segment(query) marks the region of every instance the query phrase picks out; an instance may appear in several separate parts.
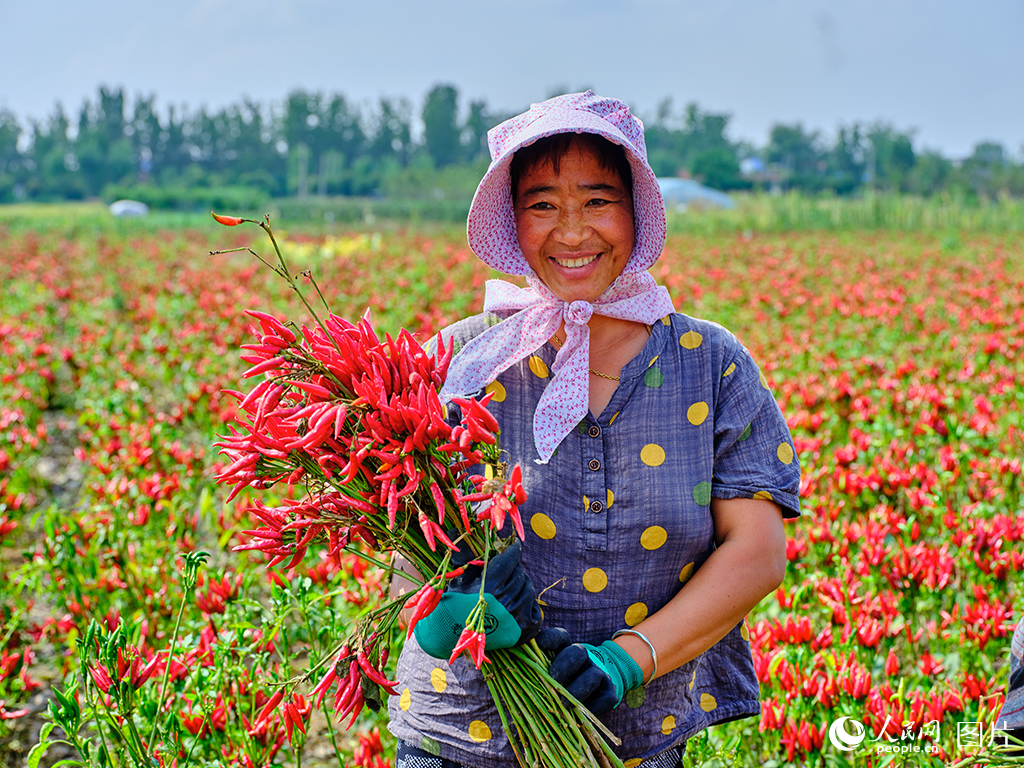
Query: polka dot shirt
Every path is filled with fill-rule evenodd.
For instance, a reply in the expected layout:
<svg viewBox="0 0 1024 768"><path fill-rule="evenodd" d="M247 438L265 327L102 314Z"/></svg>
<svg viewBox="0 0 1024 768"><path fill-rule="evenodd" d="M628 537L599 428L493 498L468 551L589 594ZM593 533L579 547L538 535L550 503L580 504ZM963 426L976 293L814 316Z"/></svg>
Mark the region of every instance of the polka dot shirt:
<svg viewBox="0 0 1024 768"><path fill-rule="evenodd" d="M799 515L799 469L788 428L762 372L734 336L717 324L673 313L654 325L645 349L622 370L620 385L602 415L589 415L562 441L548 465L538 465L531 427L534 410L548 380L556 350L548 343L504 372L486 389L494 392L490 407L501 425L501 445L521 467L529 499L522 509L526 533L522 561L540 595L546 626L563 626L575 641L599 644L616 630L637 625L668 602L701 566L713 550L712 498L754 498L774 500L788 518ZM760 714L759 696L745 624L741 623L713 648L691 662L630 693L604 721L624 742L618 753L628 767L666 750L714 723ZM400 695L390 700L391 729L397 736L432 753L469 765L516 765L480 674L463 658L451 666L425 655L411 639L399 662ZM492 316L474 316L449 328L458 348L497 320Z"/></svg>

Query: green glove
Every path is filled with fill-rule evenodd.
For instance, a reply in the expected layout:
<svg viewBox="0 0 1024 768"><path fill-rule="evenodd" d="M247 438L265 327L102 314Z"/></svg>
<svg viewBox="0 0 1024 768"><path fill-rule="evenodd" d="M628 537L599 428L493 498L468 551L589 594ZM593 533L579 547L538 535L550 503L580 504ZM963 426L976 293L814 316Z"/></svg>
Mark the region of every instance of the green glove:
<svg viewBox="0 0 1024 768"><path fill-rule="evenodd" d="M532 582L520 564L522 543L517 540L502 553L492 558L487 567L484 596L487 608L484 626L487 650L506 648L528 641L539 631L542 619ZM466 619L478 602L482 575L481 566L468 566L463 574L450 582L435 609L416 624L413 632L420 647L433 658L449 658L465 626Z"/></svg>
<svg viewBox="0 0 1024 768"><path fill-rule="evenodd" d="M608 640L597 646L582 643L570 644L568 633L564 629L555 628L542 631L537 637L537 643L544 650L557 654L550 663L549 672L553 678L564 686L568 692L595 714L600 715L609 712L620 704L626 692L640 686L643 681L642 669L629 654L613 641Z"/></svg>

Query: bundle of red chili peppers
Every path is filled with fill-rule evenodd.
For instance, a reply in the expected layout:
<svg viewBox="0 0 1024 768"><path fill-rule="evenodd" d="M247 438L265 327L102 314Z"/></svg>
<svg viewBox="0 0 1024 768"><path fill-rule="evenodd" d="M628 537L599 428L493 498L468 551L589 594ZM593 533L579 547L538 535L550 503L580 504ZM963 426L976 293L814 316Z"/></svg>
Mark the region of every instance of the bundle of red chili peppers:
<svg viewBox="0 0 1024 768"><path fill-rule="evenodd" d="M249 311L257 343L243 345L243 360L252 365L242 376L257 381L248 392L231 392L239 401L239 414L229 434L217 444L231 461L217 476L218 482L234 485L229 500L246 488L262 490L279 483L306 489L303 497L272 507L255 500L251 509L261 526L246 532L252 540L235 549L263 551L269 566L295 567L311 546L326 546L327 554L340 566L343 552L354 552L385 569L393 569L393 553L400 555L423 580L418 592L382 603L367 613L336 653L319 664L323 674L312 693L317 708L333 687L335 714L351 726L366 703L380 705L380 692L395 696L397 683L385 676L390 631L403 607L414 608L411 625L434 609L447 581L462 572L450 567L452 551L466 543L483 564L508 544L497 536L508 516L520 538L524 531L517 506L526 501L518 465L506 474L497 443L498 424L486 408L490 398L454 400L461 412L461 423L450 425L438 396L454 349L438 336L433 355L426 353L407 331L380 339L366 316L355 325L329 313L323 322L303 299L317 323L299 328L263 312ZM525 766L543 754L546 765L592 765L592 750L607 753L614 765L619 764L582 708L566 707L546 671L546 660L536 647L494 652L494 661L484 655L485 604L482 593L451 658L467 652L479 669L486 662L493 670L487 677L506 731ZM214 216L229 227L248 221L260 225L274 243L278 265L269 264L302 296L282 257L268 222ZM550 742L574 742L560 731L564 727L576 728L575 746L564 754L551 754ZM558 736L545 734L553 712L563 713ZM485 474L468 475L469 468L483 465Z"/></svg>

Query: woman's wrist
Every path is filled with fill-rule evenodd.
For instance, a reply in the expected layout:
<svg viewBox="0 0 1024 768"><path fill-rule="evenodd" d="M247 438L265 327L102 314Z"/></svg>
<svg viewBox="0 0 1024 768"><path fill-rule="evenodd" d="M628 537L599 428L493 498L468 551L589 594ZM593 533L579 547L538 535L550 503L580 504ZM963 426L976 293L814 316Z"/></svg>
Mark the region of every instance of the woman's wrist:
<svg viewBox="0 0 1024 768"><path fill-rule="evenodd" d="M658 676L657 659L657 652L650 640L641 632L629 629L616 632L613 636L612 641L621 647L634 661L640 668L643 674L642 684L645 685Z"/></svg>

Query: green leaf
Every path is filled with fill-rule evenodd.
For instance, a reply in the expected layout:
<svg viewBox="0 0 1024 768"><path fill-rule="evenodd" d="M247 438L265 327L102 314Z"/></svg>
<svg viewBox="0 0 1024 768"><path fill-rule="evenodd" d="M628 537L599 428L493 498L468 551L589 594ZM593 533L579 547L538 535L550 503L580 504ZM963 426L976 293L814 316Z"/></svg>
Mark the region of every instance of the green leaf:
<svg viewBox="0 0 1024 768"><path fill-rule="evenodd" d="M46 742L47 738L53 730L55 728L56 724L52 722L48 722L43 725L41 729L39 739L40 743Z"/></svg>
<svg viewBox="0 0 1024 768"><path fill-rule="evenodd" d="M26 762L27 768L37 768L42 757L49 747L49 742L47 742L45 736L41 733L40 742L33 747L28 754ZM46 724L52 727L52 723Z"/></svg>

